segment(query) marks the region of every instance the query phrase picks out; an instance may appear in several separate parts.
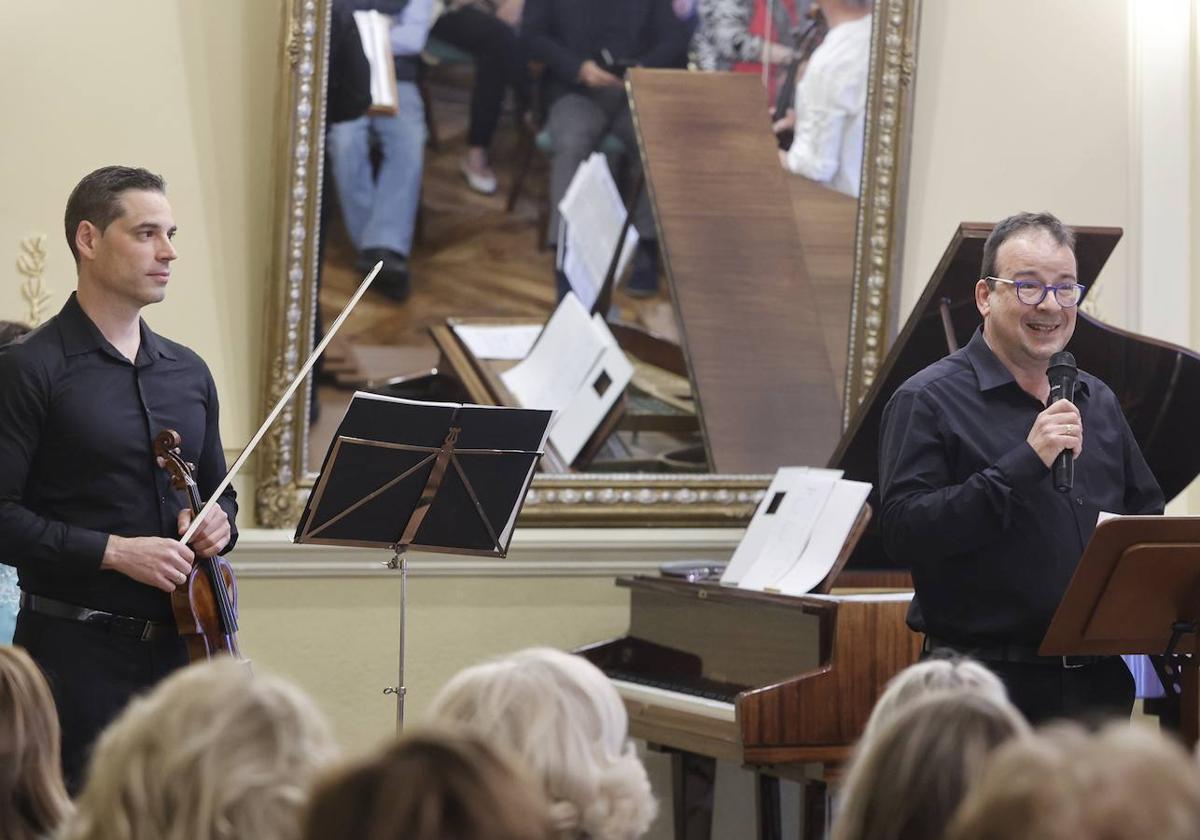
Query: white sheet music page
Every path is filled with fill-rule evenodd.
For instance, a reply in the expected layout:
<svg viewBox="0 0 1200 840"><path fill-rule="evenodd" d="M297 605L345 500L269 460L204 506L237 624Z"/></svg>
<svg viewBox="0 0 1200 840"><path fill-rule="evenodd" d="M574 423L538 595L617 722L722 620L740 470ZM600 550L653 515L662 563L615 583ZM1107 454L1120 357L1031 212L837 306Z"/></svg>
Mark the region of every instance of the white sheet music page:
<svg viewBox="0 0 1200 840"><path fill-rule="evenodd" d="M532 349L523 361L501 374L501 379L522 407L560 410L566 407L578 391L605 349L605 341L594 331L589 313L574 294L568 293L552 315Z"/></svg>
<svg viewBox="0 0 1200 840"><path fill-rule="evenodd" d="M550 428L549 440L566 464L572 463L630 382L633 374L633 367L602 318L598 313L592 317L592 329L604 344L604 349L569 404L557 414Z"/></svg>
<svg viewBox="0 0 1200 840"><path fill-rule="evenodd" d="M837 560L868 497L872 487L871 483L841 480L835 484L805 549L796 561L770 588L789 595L807 594L827 576Z"/></svg>
<svg viewBox="0 0 1200 840"><path fill-rule="evenodd" d="M527 356L543 329L543 325L479 325L457 324L452 327L454 332L475 357L480 359L521 360Z"/></svg>
<svg viewBox="0 0 1200 840"><path fill-rule="evenodd" d="M774 481L764 500L765 504L755 516L766 535L756 534L747 550L750 557L748 565L734 571L738 576L737 584L740 588L762 590L773 586L793 565L809 543L814 529L840 475L839 471L798 468L784 468L777 473L778 485Z"/></svg>
<svg viewBox="0 0 1200 840"><path fill-rule="evenodd" d="M566 232L565 254L560 261L560 266L585 309L591 310L599 293L627 215L626 209L603 154L597 152L581 163L559 205ZM620 278L632 255L638 239L637 231L631 227L626 237L615 275Z"/></svg>

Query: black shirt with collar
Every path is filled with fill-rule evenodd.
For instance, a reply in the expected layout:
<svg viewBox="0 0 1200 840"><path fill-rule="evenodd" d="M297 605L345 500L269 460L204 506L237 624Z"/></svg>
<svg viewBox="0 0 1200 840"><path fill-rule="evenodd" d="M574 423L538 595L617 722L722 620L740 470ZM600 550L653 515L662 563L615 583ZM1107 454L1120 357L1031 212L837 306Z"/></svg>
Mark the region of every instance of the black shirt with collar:
<svg viewBox="0 0 1200 840"><path fill-rule="evenodd" d="M205 363L192 350L153 333L142 320L140 346L133 364L117 351L84 312L73 294L59 313L39 328L0 351L0 562L16 566L22 590L82 606L160 621L172 621L168 594L100 566L109 535L177 537L177 515L188 504L182 493L171 488L167 474L154 463L153 438L165 428L181 433L183 459L193 464L202 497L207 498L225 475L226 467L218 429L218 405L215 385ZM219 501L233 525L237 510L235 493L228 488ZM235 528L226 552L234 545Z"/></svg>
<svg viewBox="0 0 1200 840"><path fill-rule="evenodd" d="M1039 644L1102 512L1159 515L1165 506L1162 493L1139 449L1114 393L1100 380L1080 370L1075 402L1082 417L1083 450L1075 465L1074 487L1068 494L1055 491L1050 473L1026 439L1042 404L1021 388L978 331L967 345L908 379L894 394L884 410L880 446L880 488L883 540L890 557L911 567L916 593L908 618L911 628L950 642Z"/></svg>

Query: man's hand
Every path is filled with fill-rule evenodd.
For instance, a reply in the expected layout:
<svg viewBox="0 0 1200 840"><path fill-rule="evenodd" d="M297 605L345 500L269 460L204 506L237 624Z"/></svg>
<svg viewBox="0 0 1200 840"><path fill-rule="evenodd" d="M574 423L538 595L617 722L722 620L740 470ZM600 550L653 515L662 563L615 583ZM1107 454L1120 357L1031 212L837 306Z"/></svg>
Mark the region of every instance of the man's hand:
<svg viewBox="0 0 1200 840"><path fill-rule="evenodd" d="M1035 420L1027 439L1029 444L1048 468L1052 467L1055 458L1065 449L1072 449L1075 459L1081 456L1083 445L1081 417L1076 406L1066 399L1060 399L1040 413Z"/></svg>
<svg viewBox="0 0 1200 840"><path fill-rule="evenodd" d="M142 583L170 592L186 581L193 564L193 551L173 539L157 537L144 537L128 538L111 535L107 543L100 568L114 570Z"/></svg>
<svg viewBox="0 0 1200 840"><path fill-rule="evenodd" d="M590 59L583 62L579 70L578 81L590 88L615 87L622 87L623 83L619 78L601 68L595 61Z"/></svg>
<svg viewBox="0 0 1200 840"><path fill-rule="evenodd" d="M189 544L199 557L213 557L220 553L231 537L231 529L227 515L218 504L212 508L200 523ZM191 510L180 510L178 518L178 533L182 536L190 525L192 518Z"/></svg>

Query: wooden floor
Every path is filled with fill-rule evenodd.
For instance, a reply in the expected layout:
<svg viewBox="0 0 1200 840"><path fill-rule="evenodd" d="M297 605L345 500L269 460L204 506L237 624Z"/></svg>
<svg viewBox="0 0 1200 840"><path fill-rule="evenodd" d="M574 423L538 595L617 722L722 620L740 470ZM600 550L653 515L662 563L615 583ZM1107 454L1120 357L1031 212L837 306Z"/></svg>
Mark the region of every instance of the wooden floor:
<svg viewBox="0 0 1200 840"><path fill-rule="evenodd" d="M505 212L505 199L517 166L518 136L511 113L504 116L493 145L492 160L501 185L495 196L484 196L469 189L458 167L466 151L470 67L435 67L431 80L437 146L427 145L418 234L411 257L412 294L405 303L397 303L380 294L369 291L343 326L328 355L357 358L354 347L372 347L363 354L375 374L400 375L429 367L434 356L427 328L452 316L508 316L545 320L554 308L553 251L537 249L539 208L545 203L547 180L545 161L537 154L521 198L511 214ZM335 206L328 229L319 301L323 323L329 324L341 310L362 279L354 269L355 254ZM619 290L613 298L622 318L668 336L677 335L672 309L665 292L647 300L633 300ZM353 388L323 384L318 390L322 416L310 435L310 464L317 466ZM397 348L395 354L379 351L379 345Z"/></svg>
<svg viewBox="0 0 1200 840"><path fill-rule="evenodd" d="M468 189L458 166L465 154L469 72L436 68L440 81L433 84L434 112L438 136L438 148L427 147L419 235L411 256L412 296L403 305L381 295L369 292L344 326L342 333L351 342L417 347L430 347L426 328L451 316L516 316L546 319L554 307L553 252L536 248L537 210L546 200L546 162L537 158L523 194L512 214L505 213L504 204L517 161L517 135L511 115L505 114L491 154L501 185L496 195L485 196ZM354 270L354 250L335 211L328 235L320 301L323 320L328 323L341 309L362 278ZM616 301L624 318L670 331L673 326L665 293L656 299L635 301L618 292Z"/></svg>

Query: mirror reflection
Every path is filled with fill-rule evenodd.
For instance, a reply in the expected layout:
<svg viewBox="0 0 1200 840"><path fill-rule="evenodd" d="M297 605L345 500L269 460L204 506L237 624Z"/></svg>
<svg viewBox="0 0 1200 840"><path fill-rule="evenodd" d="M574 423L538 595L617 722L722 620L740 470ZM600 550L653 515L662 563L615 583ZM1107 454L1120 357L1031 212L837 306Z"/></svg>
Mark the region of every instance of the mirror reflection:
<svg viewBox="0 0 1200 840"><path fill-rule="evenodd" d="M601 153L632 219L634 245L608 268L615 282L594 304L632 366L631 381L575 458L546 460L548 469L610 472L708 471L715 461L702 433L677 300L673 300L661 216L656 223L624 77L632 66L747 73L760 79L762 119L733 126L750 138L777 138L780 169L786 174L799 238L815 236L814 212L825 221L806 268L829 312L823 339L840 395L853 268L854 202L829 206L824 195L858 196L872 27L870 0L685 0L598 2L589 17L571 13L579 0L458 0L438 13L432 0L332 0L317 330L331 322L373 264L383 262L380 275L321 360L314 384L307 468L316 469L355 388L420 399L515 403L504 374L518 359L483 359L463 348L465 327L544 325L573 282L558 207L581 163ZM742 281L732 272L725 282L732 296ZM671 161L650 159L651 174ZM719 127L722 113L705 116Z"/></svg>

